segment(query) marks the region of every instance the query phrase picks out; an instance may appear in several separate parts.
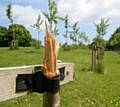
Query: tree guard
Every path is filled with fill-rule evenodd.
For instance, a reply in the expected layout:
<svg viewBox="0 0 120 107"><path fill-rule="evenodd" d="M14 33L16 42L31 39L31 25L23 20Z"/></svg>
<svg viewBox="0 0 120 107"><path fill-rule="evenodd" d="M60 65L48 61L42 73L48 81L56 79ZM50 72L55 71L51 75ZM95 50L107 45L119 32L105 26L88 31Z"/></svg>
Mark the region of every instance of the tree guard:
<svg viewBox="0 0 120 107"><path fill-rule="evenodd" d="M104 59L104 47L103 46L99 44L100 45L93 43L92 46L92 70L95 71L100 72L98 73L103 73L104 71L104 65L103 61Z"/></svg>

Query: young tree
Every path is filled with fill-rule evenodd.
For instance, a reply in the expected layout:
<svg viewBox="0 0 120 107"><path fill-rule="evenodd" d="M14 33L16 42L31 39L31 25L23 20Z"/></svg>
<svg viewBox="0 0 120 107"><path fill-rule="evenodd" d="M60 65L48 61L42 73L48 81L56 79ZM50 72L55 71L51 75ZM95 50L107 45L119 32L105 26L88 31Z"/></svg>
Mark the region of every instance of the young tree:
<svg viewBox="0 0 120 107"><path fill-rule="evenodd" d="M101 18L100 22L99 23L95 23L94 21L94 24L96 28L97 35L96 36L93 40L93 41L99 45L104 45L103 42L103 36L107 33L107 29L109 25L109 19Z"/></svg>
<svg viewBox="0 0 120 107"><path fill-rule="evenodd" d="M103 47L104 49L104 39L103 38L106 33L107 33L107 29L109 25L109 19L101 18L100 22L99 23L95 23L94 21L94 24L96 28L96 32L97 32L96 36L93 40L93 42L99 46L99 47Z"/></svg>
<svg viewBox="0 0 120 107"><path fill-rule="evenodd" d="M95 23L94 21L95 28L96 26L97 36L103 37L107 32L106 31L109 25L109 19L101 18L100 22L99 23Z"/></svg>
<svg viewBox="0 0 120 107"><path fill-rule="evenodd" d="M88 39L88 38L85 33L86 32L80 32L80 27L78 25L79 22L78 21L74 23L72 27L72 31L70 31L70 38L73 40L74 44L78 45L79 44L83 41L85 41L85 43Z"/></svg>
<svg viewBox="0 0 120 107"><path fill-rule="evenodd" d="M88 42L89 41L88 37L85 32L80 32L78 39L78 43L81 44L82 43L83 45L83 42Z"/></svg>
<svg viewBox="0 0 120 107"><path fill-rule="evenodd" d="M6 14L12 25L13 25L14 21L13 22L12 11L12 7L11 3L9 3L6 10ZM15 36L14 27L13 28L13 38L10 45L10 49L18 49L18 44Z"/></svg>
<svg viewBox="0 0 120 107"><path fill-rule="evenodd" d="M48 11L48 13L46 12L42 12L43 14L47 19L50 25L50 29L51 33L52 33L56 36L59 35L59 31L57 27L58 21L59 20L65 20L63 18L57 15L58 11L57 9L57 5L54 0L48 0L49 13Z"/></svg>
<svg viewBox="0 0 120 107"><path fill-rule="evenodd" d="M101 18L100 22L98 23L94 23L94 24L96 28L97 35L96 36L93 40L93 44L97 47L97 54L95 55L97 55L96 59L97 57L96 62L98 63L94 64L91 65L97 66L96 67L96 71L100 73L103 73L104 71L103 63L104 55L104 41L103 37L107 32L106 31L109 25L109 19Z"/></svg>
<svg viewBox="0 0 120 107"><path fill-rule="evenodd" d="M64 22L65 26L64 25L65 31L66 32L62 35L65 37L66 41L66 43L64 44L68 45L68 35L69 31L68 30L69 26L68 22L69 24L68 20L69 22L68 15L66 15L65 18Z"/></svg>
<svg viewBox="0 0 120 107"><path fill-rule="evenodd" d="M79 33L80 35L79 29L80 31L80 27L78 25L79 22L78 21L74 23L72 27L72 31L70 31L70 39L73 39L71 40L75 43L73 44L78 44L78 40L77 42L78 38Z"/></svg>
<svg viewBox="0 0 120 107"><path fill-rule="evenodd" d="M41 26L43 22L43 19L42 21L41 17L39 13L36 23L33 25L31 26L36 29L37 29L38 33L38 41L36 41L36 48L40 48L40 45L39 42L40 44L39 40L40 42L39 37L41 30Z"/></svg>

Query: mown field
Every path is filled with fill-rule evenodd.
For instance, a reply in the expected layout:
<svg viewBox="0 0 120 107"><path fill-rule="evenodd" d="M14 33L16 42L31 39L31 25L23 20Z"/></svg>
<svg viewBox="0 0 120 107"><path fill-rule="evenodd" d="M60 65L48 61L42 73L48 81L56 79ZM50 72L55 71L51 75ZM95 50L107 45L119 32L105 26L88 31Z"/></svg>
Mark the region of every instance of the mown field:
<svg viewBox="0 0 120 107"><path fill-rule="evenodd" d="M64 51L61 49L59 53L59 57L58 59L62 60L64 62L73 62L75 65L75 81L61 86L60 94L61 98L61 107L120 107L120 54L113 52L107 51L109 52L105 52L105 59L104 63L105 67L105 72L104 74L100 74L89 71L89 69L91 66L91 51L88 49L84 49L80 48L82 49L75 49L68 51ZM18 50L13 51L9 50L6 48L0 48L0 67L17 66L26 65L39 64L42 62L43 56L43 49L25 48L21 48ZM34 93L31 93L31 92L26 95L18 98L2 102L0 102L0 107L42 107L42 94Z"/></svg>

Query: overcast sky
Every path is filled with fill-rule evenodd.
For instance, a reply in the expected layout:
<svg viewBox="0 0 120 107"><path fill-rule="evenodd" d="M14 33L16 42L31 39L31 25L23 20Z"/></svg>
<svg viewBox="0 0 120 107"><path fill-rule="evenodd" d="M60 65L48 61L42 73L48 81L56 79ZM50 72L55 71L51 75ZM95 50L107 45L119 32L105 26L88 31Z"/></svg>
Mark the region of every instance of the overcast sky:
<svg viewBox="0 0 120 107"><path fill-rule="evenodd" d="M70 23L73 24L73 22L78 21L79 21L80 30L86 32L87 36L92 40L92 38L96 36L95 28L93 24L93 22L96 22L101 19L99 18L106 17L110 19L109 21L110 25L107 32L108 32L105 36L104 38L107 39L109 38L116 28L117 27L120 25L120 0L56 0L58 7L59 15L63 16L63 17L67 14L69 15ZM17 23L25 25L29 30L32 34L35 39L37 36L37 31L29 26L32 25L33 25L39 13L41 14L41 10L46 11L48 10L48 5L47 0L0 0L0 25L7 26L8 28L9 22L9 21L5 15L6 13L6 8L9 2L11 2L13 6L13 10L12 8L14 18L14 22ZM64 38L62 37L62 33L61 33L59 37L57 38L59 42L64 42ZM41 34L41 39L43 42L44 32L44 24L42 27L43 32ZM60 25L59 23L60 31L62 32L64 27L63 23L61 23ZM42 15L43 20L45 20L45 19Z"/></svg>

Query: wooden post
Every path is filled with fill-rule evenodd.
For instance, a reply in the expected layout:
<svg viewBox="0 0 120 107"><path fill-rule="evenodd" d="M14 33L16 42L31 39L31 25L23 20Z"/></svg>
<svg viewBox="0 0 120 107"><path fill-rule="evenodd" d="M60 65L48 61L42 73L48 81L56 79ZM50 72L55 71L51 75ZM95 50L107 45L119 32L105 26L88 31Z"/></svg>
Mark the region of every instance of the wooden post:
<svg viewBox="0 0 120 107"><path fill-rule="evenodd" d="M92 50L92 70L95 71L96 69L96 47L93 43Z"/></svg>
<svg viewBox="0 0 120 107"><path fill-rule="evenodd" d="M45 92L43 95L43 107L60 107L60 102L59 91L53 93L51 92Z"/></svg>
<svg viewBox="0 0 120 107"><path fill-rule="evenodd" d="M45 42L45 55L43 63L44 67L42 68L44 68L43 73L45 75L44 82L44 92L45 90L43 97L43 107L60 107L59 92L59 79L58 75L60 75L56 72L58 71L57 68L57 54L59 47L59 46L56 41L56 39L53 34L48 31L47 23L45 22L46 29Z"/></svg>
<svg viewBox="0 0 120 107"><path fill-rule="evenodd" d="M58 77L59 78L58 76L56 79L51 81L50 79L48 80L44 80L47 81L44 85L47 85L44 87L49 88L47 89L46 90L43 95L43 107L60 107L60 94L59 96L60 89L60 85ZM51 87L52 87L50 90L49 89Z"/></svg>

